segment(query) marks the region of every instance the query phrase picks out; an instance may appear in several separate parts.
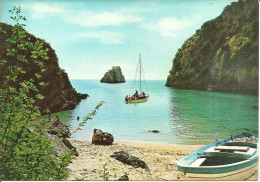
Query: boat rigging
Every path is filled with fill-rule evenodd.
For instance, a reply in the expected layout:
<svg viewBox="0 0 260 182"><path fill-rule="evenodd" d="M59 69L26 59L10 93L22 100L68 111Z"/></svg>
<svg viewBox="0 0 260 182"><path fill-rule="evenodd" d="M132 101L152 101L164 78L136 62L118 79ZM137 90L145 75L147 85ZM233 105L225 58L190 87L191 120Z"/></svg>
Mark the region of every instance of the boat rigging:
<svg viewBox="0 0 260 182"><path fill-rule="evenodd" d="M138 103L142 103L147 101L149 97L147 90L146 84L145 80L142 65L140 52L139 55L139 59L136 70L133 83L132 83L129 95L126 96L125 99L126 104ZM131 97L130 94L132 93L132 89L136 88L135 87L136 79L139 72L139 94L137 90L135 90L135 92ZM142 75L143 77L143 82L145 83L146 93L144 91L142 87Z"/></svg>

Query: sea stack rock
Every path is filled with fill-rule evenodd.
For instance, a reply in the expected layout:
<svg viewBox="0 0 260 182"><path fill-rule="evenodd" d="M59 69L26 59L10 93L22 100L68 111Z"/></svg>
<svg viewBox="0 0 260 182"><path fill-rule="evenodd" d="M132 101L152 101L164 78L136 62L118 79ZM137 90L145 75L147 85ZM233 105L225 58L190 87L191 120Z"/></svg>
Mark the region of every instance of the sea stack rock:
<svg viewBox="0 0 260 182"><path fill-rule="evenodd" d="M100 80L100 82L105 83L124 83L125 81L125 79L122 73L120 66L113 66L112 69L105 73L104 77Z"/></svg>
<svg viewBox="0 0 260 182"><path fill-rule="evenodd" d="M237 2L233 2L225 8L221 15L214 19L206 22L202 25L201 29L197 30L195 34L187 40L177 52L173 61L173 65L167 80L166 86L170 87L186 89L207 90L236 93L251 94L258 95L259 59L259 19L258 0L240 0Z"/></svg>

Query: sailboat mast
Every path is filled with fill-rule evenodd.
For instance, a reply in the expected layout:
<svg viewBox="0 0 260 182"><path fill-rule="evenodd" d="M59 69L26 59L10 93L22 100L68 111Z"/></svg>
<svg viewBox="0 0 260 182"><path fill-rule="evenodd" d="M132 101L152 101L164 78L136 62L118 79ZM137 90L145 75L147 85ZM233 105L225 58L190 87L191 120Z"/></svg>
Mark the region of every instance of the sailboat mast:
<svg viewBox="0 0 260 182"><path fill-rule="evenodd" d="M140 95L142 90L141 83L141 56L139 52L139 56L140 68Z"/></svg>

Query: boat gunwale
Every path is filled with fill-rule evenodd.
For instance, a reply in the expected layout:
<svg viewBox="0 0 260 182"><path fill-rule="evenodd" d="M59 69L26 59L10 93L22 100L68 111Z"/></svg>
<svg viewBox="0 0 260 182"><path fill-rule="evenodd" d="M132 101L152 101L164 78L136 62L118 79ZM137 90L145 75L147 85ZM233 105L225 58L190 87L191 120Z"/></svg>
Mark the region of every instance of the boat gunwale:
<svg viewBox="0 0 260 182"><path fill-rule="evenodd" d="M193 167L189 166L199 158L201 158L200 156L207 157L201 153L208 149L215 146L223 145L227 143L232 139L230 138L228 138L220 141L217 141L214 143L209 144L194 151L183 158L179 161L177 163L178 170L183 172L186 173L195 173L191 171L194 170L196 171L200 169L203 170L213 170L217 169L222 170L228 168L234 168L237 166L243 166L247 164L252 165L258 162L258 143L256 143L256 152L249 158L242 161L237 162L229 164L224 165L208 166L191 166ZM237 135L232 138L234 139L248 137L246 136L247 132L246 134ZM190 164L184 164L188 162L186 161L184 161L190 158L195 158L195 157L197 158L188 163ZM248 143L248 144L252 144L253 143L245 142L245 144ZM251 136L255 136L251 134ZM251 164L248 163L253 163ZM201 171L200 172L202 175Z"/></svg>
<svg viewBox="0 0 260 182"><path fill-rule="evenodd" d="M250 162L256 159L254 158L257 158L257 151L253 156L249 158L242 161L237 162L229 164L224 165L208 166L195 166L191 167L187 166L180 166L180 167L192 169L193 168L195 169L200 168L207 169L211 169L215 168L213 169L220 168L231 167L245 163Z"/></svg>
<svg viewBox="0 0 260 182"><path fill-rule="evenodd" d="M142 103L144 102L139 102L137 101L139 100L139 101L144 100L145 103L149 98L149 95L148 95L144 98L140 99L136 99L129 100L125 103L130 104ZM132 101L136 101L137 102L130 102Z"/></svg>

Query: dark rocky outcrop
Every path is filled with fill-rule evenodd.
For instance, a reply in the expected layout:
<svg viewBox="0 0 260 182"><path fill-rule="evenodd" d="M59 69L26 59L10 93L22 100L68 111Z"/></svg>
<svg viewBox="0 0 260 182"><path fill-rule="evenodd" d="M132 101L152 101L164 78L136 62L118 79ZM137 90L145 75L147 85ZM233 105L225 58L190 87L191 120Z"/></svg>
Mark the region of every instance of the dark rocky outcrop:
<svg viewBox="0 0 260 182"><path fill-rule="evenodd" d="M53 125L49 128L48 133L55 135L59 135L60 133L61 137L65 138L69 138L71 134L69 130L68 126L67 126L63 124L59 124L58 126L53 126Z"/></svg>
<svg viewBox="0 0 260 182"><path fill-rule="evenodd" d="M109 157L115 158L115 159L120 161L125 164L131 165L136 168L140 167L141 168L148 170L149 170L149 169L146 163L138 158L139 157L131 156L127 153L124 151L120 151L118 152L114 152L114 154Z"/></svg>
<svg viewBox="0 0 260 182"><path fill-rule="evenodd" d="M55 149L57 157L58 156L60 156L66 153L68 149L72 149L72 152L73 150L75 156L79 156L79 155L76 149L70 142L67 138L69 138L71 134L69 130L68 126L67 126L63 124L59 124L58 126L51 126L46 134L46 137L52 140L52 144Z"/></svg>
<svg viewBox="0 0 260 182"><path fill-rule="evenodd" d="M56 134L52 134L48 132L43 135L48 139L49 139L51 143L50 143L54 149L53 157L59 157L67 153L69 149L72 149L73 153L75 156L79 156L79 155L75 147L73 146L72 145L69 140L68 140L61 135L62 136L57 136ZM34 127L30 127L28 130L29 133L33 133L37 135L37 131Z"/></svg>
<svg viewBox="0 0 260 182"><path fill-rule="evenodd" d="M62 138L63 145L64 143L68 149L72 149L73 152L75 156L79 156L79 154L76 149L77 148L73 146L68 139L64 138Z"/></svg>
<svg viewBox="0 0 260 182"><path fill-rule="evenodd" d="M105 73L104 77L100 80L100 82L107 83L124 83L125 81L125 79L123 75L120 67L118 66L113 66L112 69Z"/></svg>
<svg viewBox="0 0 260 182"><path fill-rule="evenodd" d="M47 109L51 112L55 112L74 109L77 104L83 99L87 98L88 94L83 94L77 93L75 89L72 86L70 82L67 74L64 70L60 68L58 62L58 58L55 52L48 43L32 35L33 34L26 33L26 40L33 43L38 40L43 43L43 49L48 49L48 55L49 59L45 60L40 58L38 59L44 63L45 72L41 73L41 78L36 79L36 75L42 71L40 69L34 61L32 61L31 54L31 50L28 49L23 51L22 53L29 62L25 62L19 61L14 57L7 56L7 49L16 48L14 43L13 45L5 40L11 37L12 27L11 25L0 23L0 60L5 59L7 62L6 66L0 66L0 86L3 83L5 75L8 75L8 71L7 67L11 65L22 66L26 72L26 73L18 77L18 82L32 78L35 80L35 85L39 85L40 82L44 82L46 86L39 86L40 93L44 96L44 100L37 100L35 104L37 105L43 114Z"/></svg>
<svg viewBox="0 0 260 182"><path fill-rule="evenodd" d="M114 137L112 136L113 135L107 132L103 132L102 130L98 129L94 129L92 140L93 145L94 144L103 145L112 145L112 144L114 141Z"/></svg>
<svg viewBox="0 0 260 182"><path fill-rule="evenodd" d="M220 16L203 24L201 29L197 30L195 34L187 40L177 52L173 61L173 65L167 80L166 86L170 87L186 89L211 90L215 91L251 94L258 95L259 57L259 19L258 0L239 0L226 7Z"/></svg>
<svg viewBox="0 0 260 182"><path fill-rule="evenodd" d="M61 138L55 135L54 135L47 133L45 135L51 142L52 147L54 147L54 156L59 157L67 153L68 151L68 147L63 143Z"/></svg>

